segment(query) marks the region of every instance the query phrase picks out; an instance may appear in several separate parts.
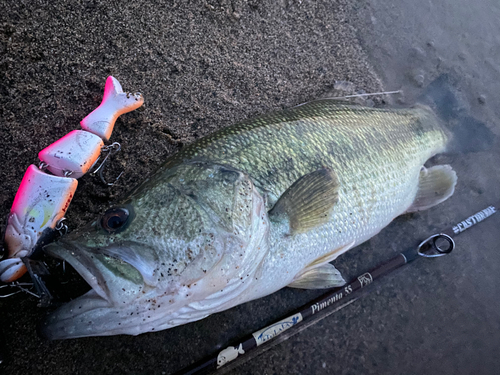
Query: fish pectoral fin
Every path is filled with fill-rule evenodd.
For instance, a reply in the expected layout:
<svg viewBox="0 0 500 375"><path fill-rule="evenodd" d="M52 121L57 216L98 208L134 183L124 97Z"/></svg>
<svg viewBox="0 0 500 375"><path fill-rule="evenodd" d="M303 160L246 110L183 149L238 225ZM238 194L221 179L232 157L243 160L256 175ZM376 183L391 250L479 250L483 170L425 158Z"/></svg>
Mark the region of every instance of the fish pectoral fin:
<svg viewBox="0 0 500 375"><path fill-rule="evenodd" d="M338 287L346 284L346 282L339 271L330 263L327 263L304 272L295 280L287 286L294 288L307 289L322 289Z"/></svg>
<svg viewBox="0 0 500 375"><path fill-rule="evenodd" d="M411 212L422 211L432 207L448 199L454 192L455 186L457 182L457 176L454 170L448 165L439 165L429 168L423 168L420 173L418 189L414 202L406 212Z"/></svg>
<svg viewBox="0 0 500 375"><path fill-rule="evenodd" d="M336 173L332 170L328 168L322 168L301 177L286 190L269 213L270 220L279 221L284 215L288 217L290 224L290 234L306 232L329 221L332 210L335 204L338 200L339 188L339 182Z"/></svg>

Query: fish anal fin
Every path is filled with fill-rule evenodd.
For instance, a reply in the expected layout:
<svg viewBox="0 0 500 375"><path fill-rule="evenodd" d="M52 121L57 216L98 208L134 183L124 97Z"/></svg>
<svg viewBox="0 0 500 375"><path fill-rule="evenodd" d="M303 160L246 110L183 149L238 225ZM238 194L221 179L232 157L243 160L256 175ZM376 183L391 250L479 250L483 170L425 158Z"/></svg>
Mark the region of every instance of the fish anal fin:
<svg viewBox="0 0 500 375"><path fill-rule="evenodd" d="M455 171L448 165L439 165L429 168L423 168L420 173L418 189L414 202L406 212L413 212L422 211L432 207L448 199L454 192L455 186L457 182L457 177Z"/></svg>
<svg viewBox="0 0 500 375"><path fill-rule="evenodd" d="M349 250L354 246L355 241L353 241L348 244L340 247L321 257L317 259L312 262L305 268L303 272L304 272L311 269L326 263L332 262L334 260L339 256Z"/></svg>
<svg viewBox="0 0 500 375"><path fill-rule="evenodd" d="M307 289L321 289L338 287L344 285L346 283L341 274L332 264L328 263L309 270L301 274L302 275L287 286L294 288Z"/></svg>
<svg viewBox="0 0 500 375"><path fill-rule="evenodd" d="M322 168L301 177L287 190L286 190L269 213L270 220L280 220L285 214L288 218L290 223L290 234L302 233L328 222L335 203L338 201L339 183L337 176L334 171L328 168Z"/></svg>
<svg viewBox="0 0 500 375"><path fill-rule="evenodd" d="M307 266L297 275L292 283L287 286L305 289L313 289L330 288L344 285L345 281L338 270L333 265L329 263L345 252L352 248L355 242L355 240L344 246L340 247L321 257L316 259Z"/></svg>

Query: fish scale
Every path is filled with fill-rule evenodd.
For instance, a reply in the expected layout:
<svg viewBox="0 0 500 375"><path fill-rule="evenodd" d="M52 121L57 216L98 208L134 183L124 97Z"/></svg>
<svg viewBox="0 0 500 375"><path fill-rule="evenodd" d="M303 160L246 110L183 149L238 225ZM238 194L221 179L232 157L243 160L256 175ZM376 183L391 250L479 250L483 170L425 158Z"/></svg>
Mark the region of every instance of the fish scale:
<svg viewBox="0 0 500 375"><path fill-rule="evenodd" d="M357 161L361 163L375 155L379 159L366 161L365 167L370 163L397 163L402 150L412 156L421 149L430 150L443 149L445 142L445 135L431 115L421 109L397 110L376 109L343 105L331 100L321 100L288 110L284 114L268 115L260 119L247 121L223 130L200 140L182 150L167 161L164 168L169 168L178 163L188 160L207 160L223 164L232 165L250 175L261 189L273 192L274 197L278 197L298 178L319 168L324 165L334 166L336 170L360 168ZM414 136L421 129L427 130L421 140ZM284 168L289 160L294 160L294 169ZM422 117L432 120L427 124L422 123Z"/></svg>
<svg viewBox="0 0 500 375"><path fill-rule="evenodd" d="M187 147L166 163L166 169L180 160L200 159L222 164L235 165L254 179L260 190L271 193L272 197L268 202L272 206L281 195L300 177L326 165L331 167L338 174L341 187L339 203L335 208L330 223L309 233L284 240L282 231L271 232L271 256L266 259L261 272L270 275L279 275L284 262L289 272L289 280L309 263L326 253L354 242L354 246L373 236L411 205L417 191L418 174L425 161L435 154L443 150L446 142L446 135L431 112L424 108L396 110L375 109L344 105L334 101L318 101L289 110L282 114L244 123L220 132ZM268 287L287 278L280 277L269 277ZM308 249L300 260L291 249ZM294 161L292 170L285 168L289 159ZM266 294L255 291L254 299Z"/></svg>

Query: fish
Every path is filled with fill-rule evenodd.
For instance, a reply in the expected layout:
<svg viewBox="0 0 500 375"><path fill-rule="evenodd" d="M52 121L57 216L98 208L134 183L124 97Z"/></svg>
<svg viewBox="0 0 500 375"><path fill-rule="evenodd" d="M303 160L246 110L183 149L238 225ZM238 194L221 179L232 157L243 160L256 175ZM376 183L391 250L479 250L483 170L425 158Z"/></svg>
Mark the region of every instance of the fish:
<svg viewBox="0 0 500 375"><path fill-rule="evenodd" d="M210 315L267 295L287 286L308 289L330 288L345 285L345 280L332 263L337 257L374 236L399 215L428 209L448 199L454 193L457 177L450 165L424 166L431 157L445 151L450 135L433 111L424 105L401 109L367 107L330 99L320 99L306 104L247 120L198 140L168 158L163 166L132 191L122 202L110 208L92 222L44 248L47 253L70 263L92 288L89 292L67 303L51 314L41 326L41 334L50 340L123 334L134 335L162 330L200 320Z"/></svg>

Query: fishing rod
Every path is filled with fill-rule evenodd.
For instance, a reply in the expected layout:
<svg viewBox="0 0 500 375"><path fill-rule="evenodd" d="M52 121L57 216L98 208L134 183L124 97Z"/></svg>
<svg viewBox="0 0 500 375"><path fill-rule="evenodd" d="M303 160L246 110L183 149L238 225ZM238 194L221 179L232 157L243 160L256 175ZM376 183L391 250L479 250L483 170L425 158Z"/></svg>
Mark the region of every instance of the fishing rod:
<svg viewBox="0 0 500 375"><path fill-rule="evenodd" d="M356 301L362 296L352 294L371 284L374 280L395 270L421 257L430 258L440 257L451 253L455 247L454 237L489 217L500 210L500 202L495 205L491 205L460 222L440 232L429 237L420 243L416 249L411 249L400 253L385 263L359 276L350 283L343 287L334 289L299 309L298 312L257 331L235 346L230 346L204 361L182 370L179 374L189 375L202 374L228 368L231 362L237 366L233 361L243 362L261 353L250 355L256 348L271 347L283 341L329 315ZM295 332L291 334L289 330L293 327Z"/></svg>

